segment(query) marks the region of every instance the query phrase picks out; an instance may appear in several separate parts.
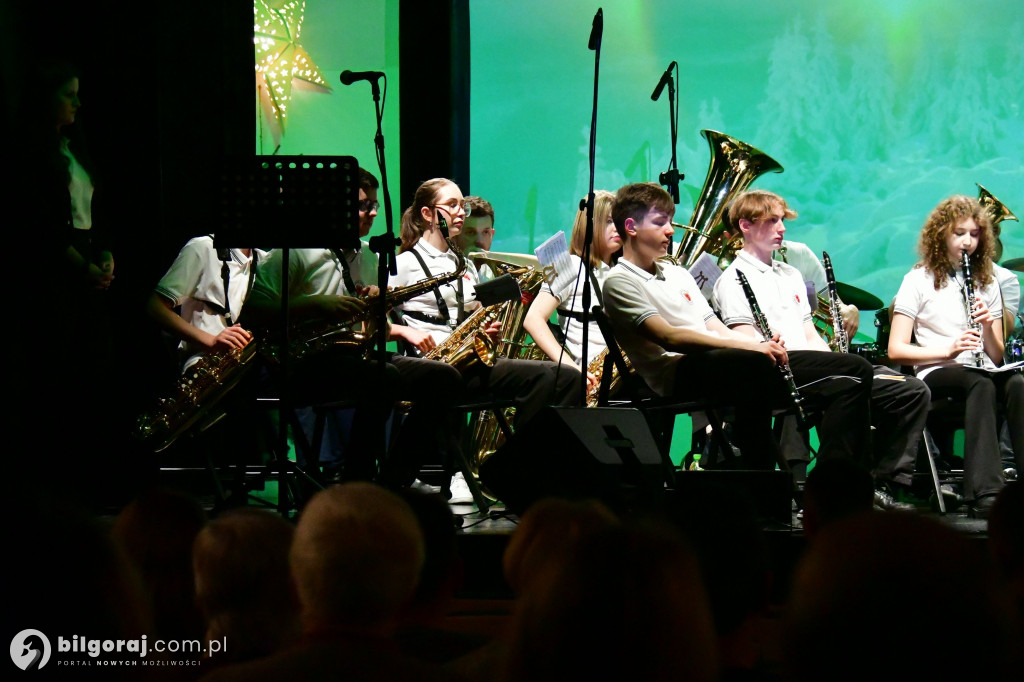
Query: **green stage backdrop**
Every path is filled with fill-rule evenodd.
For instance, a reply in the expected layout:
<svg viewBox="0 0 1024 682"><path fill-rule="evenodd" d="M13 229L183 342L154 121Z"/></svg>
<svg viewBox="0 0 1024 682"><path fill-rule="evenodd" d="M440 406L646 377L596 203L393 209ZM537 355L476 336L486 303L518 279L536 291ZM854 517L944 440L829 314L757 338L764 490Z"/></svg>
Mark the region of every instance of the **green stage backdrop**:
<svg viewBox="0 0 1024 682"><path fill-rule="evenodd" d="M830 252L838 278L889 301L915 260L916 237L928 211L953 192L976 196L978 181L1024 218L1024 21L1016 0L979 0L938 3L931 0L690 0L607 0L600 2L533 0L473 0L470 5L472 58L471 141L471 190L495 204L497 250L529 251L559 229L569 232L578 202L589 186L588 152L595 54L587 49L593 15L600 5L604 15L598 104L596 188L613 190L630 181L656 181L671 155L667 93L654 103L651 94L670 61L680 64L677 163L686 176L675 221L687 223L711 160L701 129L719 130L763 150L784 166L784 173L762 175L751 185L781 193L801 215L788 224L788 237ZM1024 256L1024 225L1004 221L1004 259Z"/></svg>

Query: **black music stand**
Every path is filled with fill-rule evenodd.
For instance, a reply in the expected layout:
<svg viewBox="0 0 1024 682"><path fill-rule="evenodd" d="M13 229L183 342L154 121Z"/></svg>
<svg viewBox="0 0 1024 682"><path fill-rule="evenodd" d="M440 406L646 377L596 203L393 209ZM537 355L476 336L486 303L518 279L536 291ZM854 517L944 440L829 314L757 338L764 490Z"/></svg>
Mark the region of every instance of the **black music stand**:
<svg viewBox="0 0 1024 682"><path fill-rule="evenodd" d="M358 229L359 164L352 156L259 156L253 157L232 157L225 160L219 202L220 222L214 236L215 248L237 248L258 245L263 249L282 249L282 279L280 329L281 364L278 443L275 448L276 468L279 477L278 512L288 512L285 501L289 473L297 474L317 488L322 487L309 473L288 459L288 416L292 403L288 385L289 359L288 331L289 327L288 294L289 250L293 248L360 248Z"/></svg>

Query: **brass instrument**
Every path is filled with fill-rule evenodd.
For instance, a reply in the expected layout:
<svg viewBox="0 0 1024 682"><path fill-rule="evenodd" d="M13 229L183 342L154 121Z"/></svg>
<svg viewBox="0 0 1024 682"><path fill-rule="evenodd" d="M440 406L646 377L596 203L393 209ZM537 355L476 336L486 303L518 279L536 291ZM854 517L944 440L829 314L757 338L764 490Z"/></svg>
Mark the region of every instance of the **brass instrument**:
<svg viewBox="0 0 1024 682"><path fill-rule="evenodd" d="M520 288L521 296L519 301L510 301L500 304L501 309L499 319L502 331L502 338L495 348L496 357L515 359L535 359L535 347L525 343L526 334L523 324L530 305L545 281L550 281L553 277L553 271L548 268L540 269L529 267L510 267L499 264L498 267L514 277ZM477 446L477 450L469 460L473 475L478 473L480 465L496 451L504 442L505 437L492 411L486 410L481 413L474 426L473 441ZM504 408L504 416L511 425L515 411L514 407Z"/></svg>
<svg viewBox="0 0 1024 682"><path fill-rule="evenodd" d="M243 377L251 367L256 365L252 362L260 345L259 341L252 340L244 348L204 355L180 376L170 396L159 400L156 407L137 418L134 430L135 437L144 442L155 452L162 452L202 419L221 416L210 411ZM218 419L212 419L207 426L211 425Z"/></svg>
<svg viewBox="0 0 1024 682"><path fill-rule="evenodd" d="M990 216L995 233L998 237L1000 231L999 223L1005 220L1019 220L1000 200L993 195L984 187L978 183L976 183L979 189L978 201Z"/></svg>
<svg viewBox="0 0 1024 682"><path fill-rule="evenodd" d="M993 257L994 262L1001 260L1002 250L1002 243L1000 238L1001 230L1001 222L1005 220L1020 220L1003 203L980 184L976 183L979 189L978 201L990 216L996 243L996 252ZM1003 314L1003 329L1004 339L1009 340L1014 328L1016 319L1016 311L1004 309ZM1001 265L1010 269L1014 269L1011 261L1004 261Z"/></svg>
<svg viewBox="0 0 1024 682"><path fill-rule="evenodd" d="M593 388L588 390L585 403L587 407L598 407L598 398L605 360L608 354L608 350L606 347L591 361L587 368L587 372L594 375L598 380L597 384ZM609 386L609 396L614 394L621 384L622 378L618 370L618 367L612 364L612 375ZM623 353L623 358L627 367L632 367L629 359Z"/></svg>
<svg viewBox="0 0 1024 682"><path fill-rule="evenodd" d="M723 214L729 202L738 194L746 189L754 179L766 172L783 172L783 167L769 156L750 145L717 131L705 129L700 132L707 139L711 153L711 161L704 184L687 227L674 256L677 263L688 269L704 251L717 255L723 255L727 246L737 251L735 239L726 242L722 222Z"/></svg>
<svg viewBox="0 0 1024 682"><path fill-rule="evenodd" d="M479 363L486 366L493 366L496 356L496 343L484 330L499 317L500 309L507 303L500 303L492 306L482 307L476 310L470 315L443 341L425 354L423 358L440 361L454 366L460 373L464 373Z"/></svg>
<svg viewBox="0 0 1024 682"><path fill-rule="evenodd" d="M474 251L466 256L478 266L485 264L491 266L502 267L508 265L539 268L541 267L539 260L536 256L527 254L486 251Z"/></svg>
<svg viewBox="0 0 1024 682"><path fill-rule="evenodd" d="M289 350L291 358L298 359L328 351L348 351L357 356L367 356L372 350L371 346L376 337L377 322L380 318L382 305L386 312L405 302L437 287L462 277L468 266L468 262L447 234L447 226L443 217L438 217L449 248L453 250L458 260L457 266L454 272L427 278L403 287L395 288L365 299L365 309L353 317L341 323L327 322L320 320L296 324L289 332ZM273 363L278 360L279 346L267 343L263 354Z"/></svg>

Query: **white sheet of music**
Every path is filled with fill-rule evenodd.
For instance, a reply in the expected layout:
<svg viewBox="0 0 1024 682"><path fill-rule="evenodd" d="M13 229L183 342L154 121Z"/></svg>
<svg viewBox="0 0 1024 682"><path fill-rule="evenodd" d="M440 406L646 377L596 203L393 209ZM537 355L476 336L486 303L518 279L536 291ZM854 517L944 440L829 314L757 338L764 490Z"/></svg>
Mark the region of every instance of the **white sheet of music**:
<svg viewBox="0 0 1024 682"><path fill-rule="evenodd" d="M553 268L556 274L555 278L551 286L551 291L559 291L577 276L577 271L572 268L566 238L564 231L559 231L546 240L542 244L535 248L534 252L542 266L549 266Z"/></svg>
<svg viewBox="0 0 1024 682"><path fill-rule="evenodd" d="M705 299L710 300L712 296L715 284L723 272L719 267L715 259L705 252L701 255L688 270L693 277L700 288L701 292Z"/></svg>
<svg viewBox="0 0 1024 682"><path fill-rule="evenodd" d="M991 373L998 373L1020 371L1024 368L1024 361L1017 361L1015 362L1005 364L999 367L977 367L970 365L963 365L968 369L969 369Z"/></svg>

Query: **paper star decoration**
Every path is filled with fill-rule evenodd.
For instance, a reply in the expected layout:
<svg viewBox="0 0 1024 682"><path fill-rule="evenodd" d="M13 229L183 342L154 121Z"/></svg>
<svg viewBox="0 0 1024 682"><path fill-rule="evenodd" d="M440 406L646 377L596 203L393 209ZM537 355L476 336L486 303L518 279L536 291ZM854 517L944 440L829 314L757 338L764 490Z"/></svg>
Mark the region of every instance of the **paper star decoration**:
<svg viewBox="0 0 1024 682"><path fill-rule="evenodd" d="M293 86L302 87L325 93L331 92L319 69L299 42L305 7L305 0L254 0L254 35L256 80L261 106L270 126L275 145L279 144L285 128L288 105L291 99Z"/></svg>

